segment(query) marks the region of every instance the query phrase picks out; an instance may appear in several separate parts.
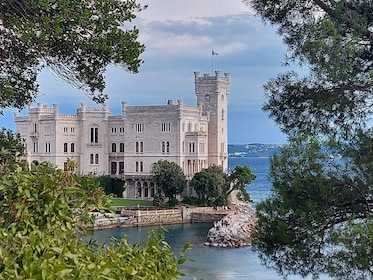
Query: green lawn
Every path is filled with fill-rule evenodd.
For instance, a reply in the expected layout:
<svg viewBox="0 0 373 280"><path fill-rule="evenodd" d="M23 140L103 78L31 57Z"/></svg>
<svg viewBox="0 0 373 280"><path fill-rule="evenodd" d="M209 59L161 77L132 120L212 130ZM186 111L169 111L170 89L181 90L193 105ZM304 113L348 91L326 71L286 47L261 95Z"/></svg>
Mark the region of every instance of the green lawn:
<svg viewBox="0 0 373 280"><path fill-rule="evenodd" d="M151 200L145 200L133 199L117 198L113 198L112 202L112 206L138 206L136 205L143 206L151 206L153 205Z"/></svg>

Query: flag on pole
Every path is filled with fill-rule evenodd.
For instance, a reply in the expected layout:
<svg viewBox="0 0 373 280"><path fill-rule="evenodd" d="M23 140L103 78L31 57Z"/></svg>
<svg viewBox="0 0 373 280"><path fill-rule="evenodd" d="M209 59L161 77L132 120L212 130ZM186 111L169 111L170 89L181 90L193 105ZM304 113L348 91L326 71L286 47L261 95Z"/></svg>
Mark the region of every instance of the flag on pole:
<svg viewBox="0 0 373 280"><path fill-rule="evenodd" d="M213 50L212 51L212 55L218 55L218 53Z"/></svg>

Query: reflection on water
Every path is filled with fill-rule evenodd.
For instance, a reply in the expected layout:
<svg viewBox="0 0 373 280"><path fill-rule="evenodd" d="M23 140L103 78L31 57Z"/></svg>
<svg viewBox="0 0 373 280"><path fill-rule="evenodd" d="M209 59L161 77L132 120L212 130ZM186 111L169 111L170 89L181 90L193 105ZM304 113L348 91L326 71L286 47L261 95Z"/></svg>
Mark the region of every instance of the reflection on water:
<svg viewBox="0 0 373 280"><path fill-rule="evenodd" d="M172 225L164 226L168 229L165 234L165 238L176 255L182 250L185 243L188 242L192 245L192 249L186 252L186 256L194 260L193 263L188 261L182 265L182 270L187 276L179 278L184 280L196 278L208 280L211 279L255 279L259 280L276 279L282 279L274 273L268 270L260 264L256 254L248 247L234 249L209 247L203 245L207 236L207 232L212 225L208 224L185 224L183 225ZM108 240L112 236L118 239L125 233L130 244L143 243L146 241L148 231L151 229L161 229L161 227L136 227L132 228L113 229L105 230L99 230L94 233L92 239L104 242Z"/></svg>

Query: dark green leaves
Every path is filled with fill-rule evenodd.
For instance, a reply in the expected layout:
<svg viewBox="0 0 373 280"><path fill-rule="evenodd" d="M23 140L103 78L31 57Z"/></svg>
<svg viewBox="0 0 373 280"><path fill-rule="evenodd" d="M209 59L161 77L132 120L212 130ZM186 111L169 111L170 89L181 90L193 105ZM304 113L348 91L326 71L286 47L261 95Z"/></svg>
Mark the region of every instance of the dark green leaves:
<svg viewBox="0 0 373 280"><path fill-rule="evenodd" d="M168 197L171 199L175 197L175 195L180 194L184 189L187 183L186 178L180 166L175 163L164 160L160 160L153 165L153 171L154 175L153 178L157 185L161 187L166 197Z"/></svg>
<svg viewBox="0 0 373 280"><path fill-rule="evenodd" d="M267 101L263 108L280 126L286 133L305 132L323 133L344 138L348 138L358 131L365 128L372 112L372 105L371 96L373 92L372 66L373 60L372 50L373 44L372 18L373 6L372 1L325 1L265 0L255 0L250 2L258 14L262 16L264 20L276 25L288 48L287 57L288 61L299 63L305 73L305 77L298 76L293 73L282 74L268 83L265 87Z"/></svg>
<svg viewBox="0 0 373 280"><path fill-rule="evenodd" d="M92 221L89 211L95 210L103 212L110 210L110 197L105 196L102 190L93 177L79 177L73 173L73 163L69 162L69 171L57 170L47 163L43 163L30 169L19 166L15 169L10 168L8 173L3 173L0 178L0 279L142 279L173 279L182 274L178 269L179 264L186 260L184 253L188 248L187 244L179 259L175 257L169 245L165 242L162 233L152 232L149 236L147 243L143 245L129 245L124 237L119 241L113 240L102 246L83 237L81 233L86 233Z"/></svg>
<svg viewBox="0 0 373 280"><path fill-rule="evenodd" d="M28 0L26 1L6 1L0 4L0 19L2 23L0 31L0 108L13 107L21 108L35 99L38 91L37 75L42 68L48 67L64 80L81 90L96 102L102 102L108 97L103 93L105 86L104 75L106 68L109 64L115 64L132 73L137 73L142 61L139 57L144 50L144 45L138 42L138 29L123 25L135 18L135 13L141 11L141 6L134 1L103 0L95 1L78 1L66 0L60 1L38 0Z"/></svg>
<svg viewBox="0 0 373 280"><path fill-rule="evenodd" d="M360 279L361 275L372 276L371 265L373 258L367 255L368 248L371 243L372 217L372 174L366 165L359 162L355 157L362 153L358 150L363 147L370 148L371 144L361 142L357 145L344 144L333 141L321 141L314 137L304 136L290 139L290 144L281 149L280 153L271 157L271 168L270 175L273 185L273 193L272 197L258 204L257 209L259 220L254 246L259 252L262 259L269 265L275 264L275 268L283 274L317 275L324 273L343 278L342 270L349 275L350 279ZM362 263L355 257L355 264L347 255L356 255L361 254L366 257ZM352 238L352 231L360 232L358 237Z"/></svg>

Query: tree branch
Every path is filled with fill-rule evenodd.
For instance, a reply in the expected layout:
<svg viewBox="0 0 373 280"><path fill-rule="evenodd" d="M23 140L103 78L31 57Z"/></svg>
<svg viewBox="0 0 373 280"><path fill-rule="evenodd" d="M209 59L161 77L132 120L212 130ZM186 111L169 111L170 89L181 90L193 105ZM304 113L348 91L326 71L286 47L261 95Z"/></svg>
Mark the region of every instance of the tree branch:
<svg viewBox="0 0 373 280"><path fill-rule="evenodd" d="M368 29L360 24L358 24L356 20L352 20L348 17L344 16L344 14L340 13L339 13L326 4L321 0L314 0L315 4L317 5L323 10L331 17L335 19L338 23L344 24L354 30L358 31L368 38L371 41L373 41L373 33ZM346 7L346 9L351 9L347 7Z"/></svg>

